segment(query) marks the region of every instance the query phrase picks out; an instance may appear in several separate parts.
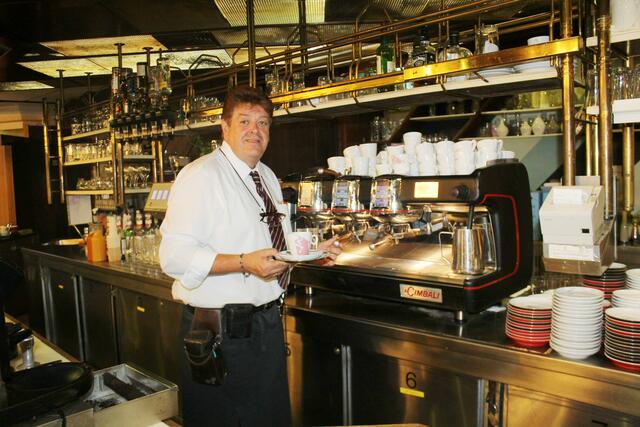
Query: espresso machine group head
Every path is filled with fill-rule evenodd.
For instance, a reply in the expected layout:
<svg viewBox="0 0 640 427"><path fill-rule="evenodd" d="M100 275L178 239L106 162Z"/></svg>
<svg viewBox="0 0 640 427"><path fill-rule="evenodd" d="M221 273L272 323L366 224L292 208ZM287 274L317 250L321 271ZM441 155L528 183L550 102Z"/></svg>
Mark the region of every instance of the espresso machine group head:
<svg viewBox="0 0 640 427"><path fill-rule="evenodd" d="M369 209L357 209L361 221L368 221L369 226L360 239L350 239L333 268L300 263L293 271L292 282L298 285L355 295L455 311L460 319L466 313L479 312L526 285L532 273L532 221L528 175L523 164L515 162L496 164L475 170L471 175L416 177L385 175L368 181L359 192L359 202L341 203L352 208L335 211L347 222L346 213L367 205ZM322 185L324 202L328 206L329 182L317 180L314 188ZM300 192L312 187L303 180L300 184ZM348 195L342 191L341 200L349 200ZM364 186L370 188L369 192L363 191Z"/></svg>

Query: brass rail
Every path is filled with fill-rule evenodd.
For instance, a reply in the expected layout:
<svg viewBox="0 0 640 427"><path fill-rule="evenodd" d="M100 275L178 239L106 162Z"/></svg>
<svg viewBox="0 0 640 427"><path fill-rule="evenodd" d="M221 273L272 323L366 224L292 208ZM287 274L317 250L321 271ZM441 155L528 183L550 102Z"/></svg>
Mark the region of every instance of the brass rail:
<svg viewBox="0 0 640 427"><path fill-rule="evenodd" d="M599 170L604 191L605 199L605 218L612 218L615 214L613 187L612 161L613 157L612 139L612 130L611 99L609 90L599 90L599 109L598 132L599 156ZM608 83L610 48L610 28L611 20L608 9L608 2L605 1L606 5L605 11L599 17L597 22L598 28L598 76L600 88L609 88Z"/></svg>
<svg viewBox="0 0 640 427"><path fill-rule="evenodd" d="M49 138L48 113L48 106L46 98L43 99L42 114L43 117L42 121L43 129L43 149L44 153L45 173L45 179L47 200L47 204L52 205L52 196L50 178L50 161Z"/></svg>
<svg viewBox="0 0 640 427"><path fill-rule="evenodd" d="M576 172L575 143L574 95L574 72L573 55L569 53L562 54L562 89L563 111L563 126L564 131L563 135L564 161L564 185L574 185ZM561 33L563 38L571 37L572 33L572 15L571 0L563 0L562 4L561 23Z"/></svg>

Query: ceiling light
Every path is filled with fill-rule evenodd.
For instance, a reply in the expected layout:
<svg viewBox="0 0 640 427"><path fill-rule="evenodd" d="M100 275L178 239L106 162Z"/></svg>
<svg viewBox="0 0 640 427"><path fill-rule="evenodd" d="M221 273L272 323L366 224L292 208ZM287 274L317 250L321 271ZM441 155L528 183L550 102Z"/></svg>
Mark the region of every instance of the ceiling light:
<svg viewBox="0 0 640 427"><path fill-rule="evenodd" d="M266 49L262 47L256 47L256 59L260 59L262 57L279 53L284 51L286 49L283 47L269 47ZM230 56L236 53L234 59L236 64L248 62L248 49L242 48L236 52L237 49L226 49ZM300 57L294 57L291 61L295 64L300 64ZM284 60L280 60L277 64L284 64Z"/></svg>
<svg viewBox="0 0 640 427"><path fill-rule="evenodd" d="M111 73L111 69L103 67L86 58L78 58L74 59L59 59L43 61L17 62L18 64L51 77L59 77L58 69L64 70L63 77L73 77L84 76L86 72L90 72L96 75Z"/></svg>
<svg viewBox="0 0 640 427"><path fill-rule="evenodd" d="M37 81L20 81L18 82L0 82L0 91L16 91L21 90L44 89L50 89L54 87Z"/></svg>
<svg viewBox="0 0 640 427"><path fill-rule="evenodd" d="M254 0L254 19L256 25L266 25L297 24L299 21L298 0ZM247 26L246 0L214 0L217 7L231 26ZM325 15L325 0L306 0L306 22L309 24L323 23Z"/></svg>
<svg viewBox="0 0 640 427"><path fill-rule="evenodd" d="M118 66L118 56L106 56L40 61L19 62L18 64L52 77L59 77L57 69L64 69L63 77L69 77L85 76L87 72L97 75L110 74L112 68ZM163 53L163 57L169 58L171 66L186 70L197 60L200 55L210 55L218 58L225 67L231 64L231 58L225 49L210 49L204 50L168 51ZM135 70L137 62L146 62L146 54L139 53L131 55L122 55L122 66ZM219 68L218 64L210 60L202 60L197 69ZM159 53L151 53L151 61L153 65L159 57Z"/></svg>
<svg viewBox="0 0 640 427"><path fill-rule="evenodd" d="M117 54L117 48L114 43L123 43L122 49L123 53L134 53L143 52L143 48L150 47L155 51L159 49L166 50L166 47L151 35L137 35L131 36L97 38L55 41L40 42L41 45L67 56L84 56Z"/></svg>

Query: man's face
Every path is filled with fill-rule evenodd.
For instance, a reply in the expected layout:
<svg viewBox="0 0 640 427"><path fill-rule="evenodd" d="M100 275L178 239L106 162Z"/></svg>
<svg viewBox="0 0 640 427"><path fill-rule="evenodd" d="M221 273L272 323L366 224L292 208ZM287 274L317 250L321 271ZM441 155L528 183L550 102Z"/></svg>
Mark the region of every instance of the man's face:
<svg viewBox="0 0 640 427"><path fill-rule="evenodd" d="M222 120L222 127L224 139L230 146L236 155L250 167L254 168L266 150L269 142L269 131L271 119L265 110L259 105L247 104L237 104L230 120Z"/></svg>

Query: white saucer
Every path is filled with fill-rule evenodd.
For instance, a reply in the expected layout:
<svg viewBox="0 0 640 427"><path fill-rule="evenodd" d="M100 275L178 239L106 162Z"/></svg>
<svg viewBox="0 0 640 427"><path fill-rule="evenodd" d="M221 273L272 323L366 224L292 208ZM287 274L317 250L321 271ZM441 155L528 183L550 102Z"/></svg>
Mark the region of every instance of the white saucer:
<svg viewBox="0 0 640 427"><path fill-rule="evenodd" d="M292 263L311 261L324 258L328 255L326 251L310 251L308 255L293 255L289 250L278 253L275 257L275 259L286 262L294 262Z"/></svg>
<svg viewBox="0 0 640 427"><path fill-rule="evenodd" d="M509 75L514 73L514 69L510 67L505 67L501 68L496 68L483 70L478 72L481 76L486 77L492 77L496 76Z"/></svg>

